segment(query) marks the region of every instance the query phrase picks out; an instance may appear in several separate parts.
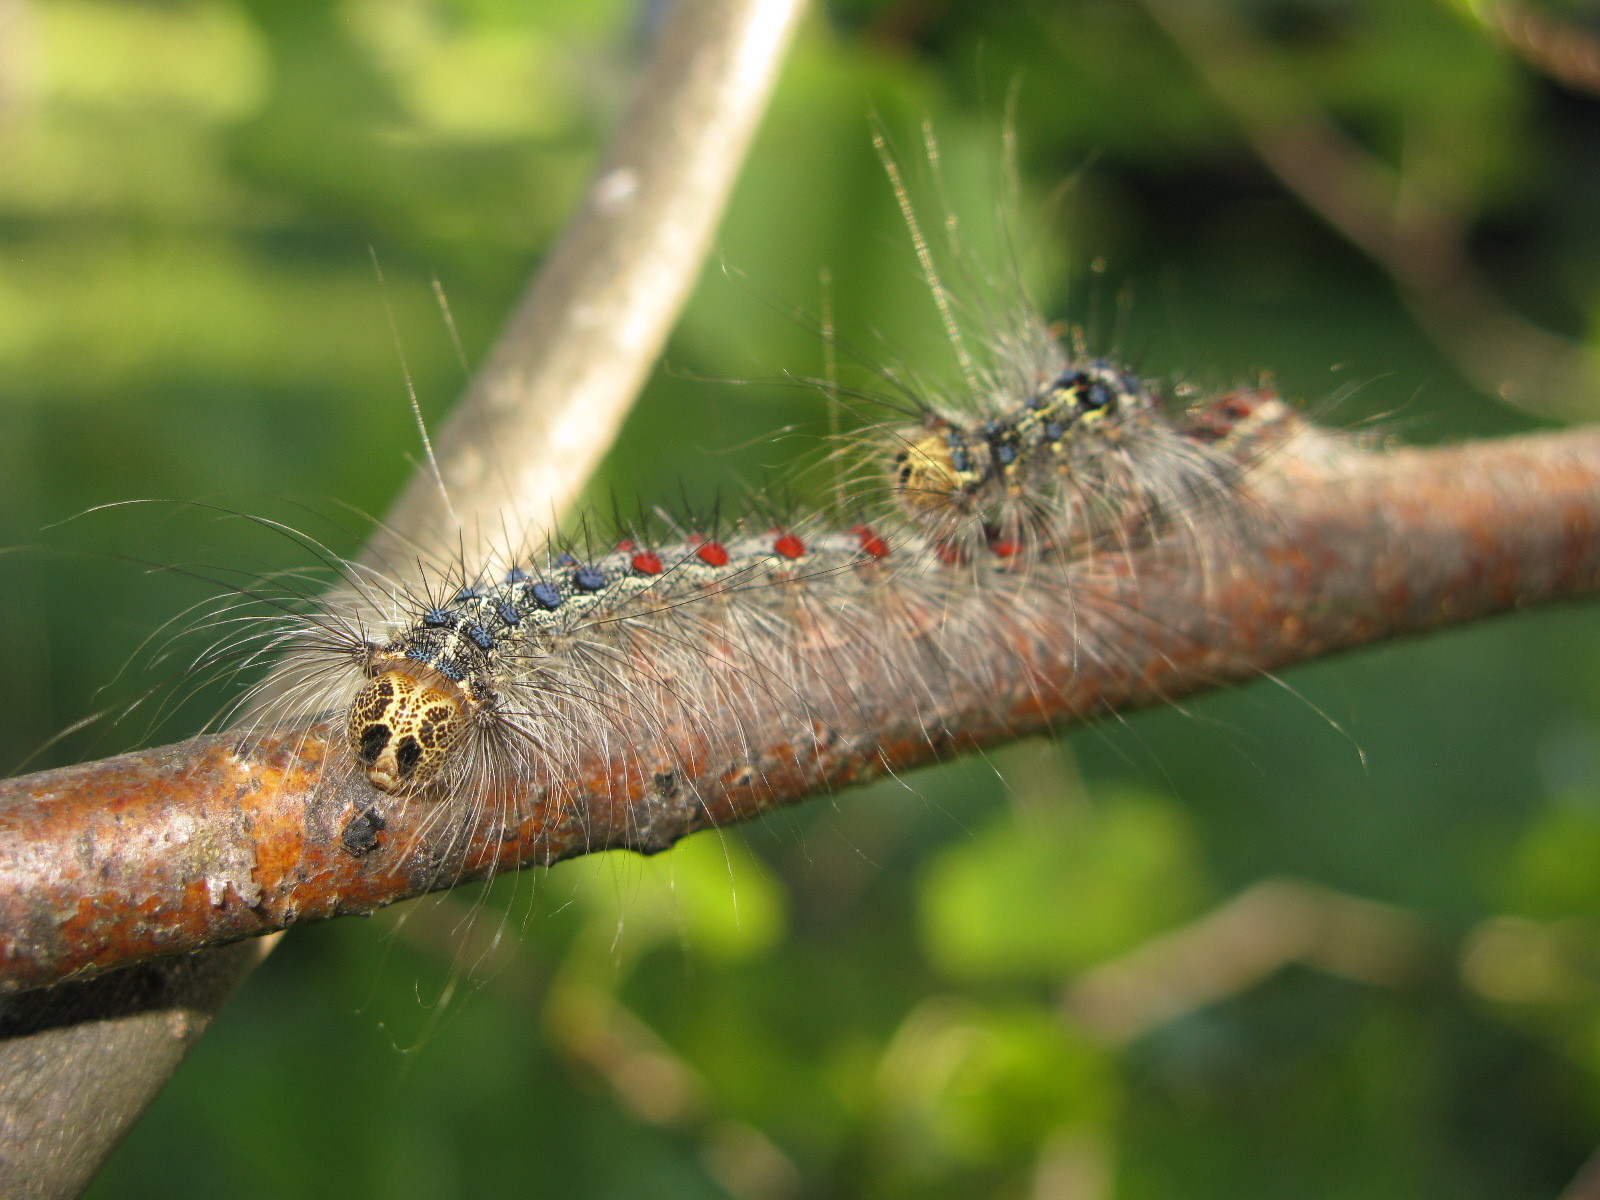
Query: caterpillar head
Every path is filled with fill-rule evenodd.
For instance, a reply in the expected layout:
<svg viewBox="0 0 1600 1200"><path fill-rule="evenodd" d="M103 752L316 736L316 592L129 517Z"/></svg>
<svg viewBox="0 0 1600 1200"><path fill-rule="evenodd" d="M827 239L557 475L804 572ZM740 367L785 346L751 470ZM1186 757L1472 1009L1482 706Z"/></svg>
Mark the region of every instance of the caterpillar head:
<svg viewBox="0 0 1600 1200"><path fill-rule="evenodd" d="M908 434L903 441L903 448L894 456L892 486L896 499L910 515L919 516L943 511L980 481L982 473L974 468L971 452L964 445L958 431L941 421L923 430Z"/></svg>
<svg viewBox="0 0 1600 1200"><path fill-rule="evenodd" d="M348 710L347 735L352 750L373 786L391 794L417 791L435 779L468 730L472 706L457 685L427 668L406 669L398 666L379 672L359 691Z"/></svg>

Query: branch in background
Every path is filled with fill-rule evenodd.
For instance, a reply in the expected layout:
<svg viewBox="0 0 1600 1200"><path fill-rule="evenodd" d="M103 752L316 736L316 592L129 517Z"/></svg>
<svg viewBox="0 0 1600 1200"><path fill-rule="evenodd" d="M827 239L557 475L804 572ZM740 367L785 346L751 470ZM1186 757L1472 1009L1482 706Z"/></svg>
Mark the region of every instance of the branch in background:
<svg viewBox="0 0 1600 1200"><path fill-rule="evenodd" d="M1567 1187L1559 1196L1557 1200L1600 1200L1600 1151L1587 1161Z"/></svg>
<svg viewBox="0 0 1600 1200"><path fill-rule="evenodd" d="M512 993L577 1076L605 1088L620 1109L635 1119L672 1132L697 1146L704 1168L733 1200L789 1200L804 1193L798 1168L763 1131L729 1114L706 1078L617 996L618 976L609 935L598 954L568 956L549 974L539 968L523 943L515 943L477 919L471 903L454 896L446 903L413 907L394 928L410 945L446 964L472 963L474 971L495 978Z"/></svg>
<svg viewBox="0 0 1600 1200"><path fill-rule="evenodd" d="M783 1200L804 1195L799 1169L760 1129L716 1111L712 1090L700 1073L606 988L573 979L557 981L543 1009L544 1025L558 1048L577 1069L605 1084L624 1111L648 1124L677 1131L697 1142L706 1170L734 1200Z"/></svg>
<svg viewBox="0 0 1600 1200"><path fill-rule="evenodd" d="M695 278L801 12L803 0L676 0L663 24L641 84L583 203L440 438L440 467L465 530L457 537L430 477L416 478L388 517L368 560L380 559L397 545L436 544L443 535L451 546L510 527L563 510L599 462L654 361ZM216 951L199 961L171 960L6 1003L0 1019L0 1187L6 1196L67 1197L78 1194L171 1074L199 1033L268 947L259 944ZM21 847L6 846L8 865L20 865ZM515 477L496 470L506 461L518 464Z"/></svg>
<svg viewBox="0 0 1600 1200"><path fill-rule="evenodd" d="M32 103L36 76L33 59L37 51L37 25L27 0L0 0L0 126L15 120Z"/></svg>
<svg viewBox="0 0 1600 1200"><path fill-rule="evenodd" d="M1299 964L1372 986L1414 990L1436 986L1454 969L1462 987L1497 1006L1518 1007L1546 1022L1552 1013L1590 1014L1597 989L1592 969L1600 928L1584 917L1545 921L1502 915L1482 921L1459 940L1426 915L1296 879L1269 879L1250 887L1194 921L1153 938L1125 954L1084 971L1066 984L1061 1001L1062 1019L1114 1046L1123 1046L1171 1022L1255 988L1288 966ZM1558 1200L1600 1200L1600 1156L1597 1152L1578 1171Z"/></svg>
<svg viewBox="0 0 1600 1200"><path fill-rule="evenodd" d="M1244 19L1216 0L1144 0L1144 5L1201 78L1236 119L1246 139L1280 182L1384 270L1418 324L1464 375L1482 389L1530 412L1567 419L1593 417L1600 393L1600 355L1585 345L1538 326L1508 308L1466 253L1471 221L1447 196L1412 175L1397 173L1346 135Z"/></svg>
<svg viewBox="0 0 1600 1200"><path fill-rule="evenodd" d="M1356 897L1301 880L1269 879L1250 887L1201 919L1147 942L1123 957L1097 966L1073 979L1062 1001L1066 1016L1111 1044L1126 1044L1185 1014L1249 990L1292 963L1301 963L1359 983L1388 984L1414 982L1424 974L1429 930L1420 918L1398 907Z"/></svg>
<svg viewBox="0 0 1600 1200"><path fill-rule="evenodd" d="M1563 20L1555 14L1516 0L1469 0L1464 6L1509 48L1535 69L1568 88L1600 95L1600 36Z"/></svg>
<svg viewBox="0 0 1600 1200"><path fill-rule="evenodd" d="M1532 605L1600 594L1600 431L1585 430L1438 449L1324 456L1315 437L1307 454L1279 453L1250 496L1262 520L1199 534L1204 571L1151 550L1091 559L1066 588L1045 588L1026 614L1001 607L972 634L992 640L967 652L1000 665L998 696L931 668L923 694L911 698L895 670L862 670L852 681L851 712L860 725L797 735L794 713L823 712L831 673L821 668L782 695L753 693L736 731L707 728L693 696L637 720L651 745L592 747L568 775L536 796L499 795L456 807L381 793L325 752L341 731L310 723L250 739L230 733L0 784L0 931L0 984L13 990L282 929L291 923L359 912L502 870L622 846L655 853L694 830L746 819L817 792L1086 719L1158 704L1337 651ZM642 760L680 764L669 786L634 765ZM746 746L736 764L705 753L708 745Z"/></svg>
<svg viewBox="0 0 1600 1200"><path fill-rule="evenodd" d="M596 172L580 209L520 301L494 349L437 438L441 472L451 499L447 511L429 471L415 474L363 558L369 564L415 561L420 548L471 558L504 541L505 531L551 523L574 501L607 450L657 358L703 265L729 193L775 81L804 0L674 0L629 113Z"/></svg>

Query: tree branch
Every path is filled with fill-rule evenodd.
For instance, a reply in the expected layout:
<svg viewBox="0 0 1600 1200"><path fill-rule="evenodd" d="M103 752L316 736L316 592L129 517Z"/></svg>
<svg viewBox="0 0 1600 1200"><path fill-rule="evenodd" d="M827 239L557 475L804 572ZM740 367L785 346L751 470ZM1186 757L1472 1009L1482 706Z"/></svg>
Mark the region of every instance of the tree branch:
<svg viewBox="0 0 1600 1200"><path fill-rule="evenodd" d="M1463 6L1508 47L1533 67L1567 88L1600 95L1600 35L1539 6L1514 0L1475 0Z"/></svg>
<svg viewBox="0 0 1600 1200"><path fill-rule="evenodd" d="M695 697L661 703L636 723L651 745L599 747L540 796L491 795L482 806L384 795L327 753L342 730L314 722L253 737L219 735L0 784L0 987L19 989L382 905L506 869L619 846L655 853L695 830L751 818L774 807L957 752L1152 705L1360 645L1600 590L1600 430L1582 430L1446 448L1359 455L1311 434L1295 439L1256 476L1246 500L1261 519L1200 532L1201 544L1175 557L1164 545L1073 566L1068 586L1043 588L1029 607L996 605L961 635L989 640L966 649L1007 682L998 694L939 670L929 630L908 631L881 661L927 655L924 692L908 696L902 671L862 669L851 676L850 721L798 736L796 715L827 711L827 693L838 688L819 623L819 665L781 695L752 690L735 730L708 729ZM636 766L640 761L680 764L668 783ZM733 673L756 672L735 644L726 650ZM734 741L747 748L735 764L711 751ZM482 811L522 815L485 823Z"/></svg>

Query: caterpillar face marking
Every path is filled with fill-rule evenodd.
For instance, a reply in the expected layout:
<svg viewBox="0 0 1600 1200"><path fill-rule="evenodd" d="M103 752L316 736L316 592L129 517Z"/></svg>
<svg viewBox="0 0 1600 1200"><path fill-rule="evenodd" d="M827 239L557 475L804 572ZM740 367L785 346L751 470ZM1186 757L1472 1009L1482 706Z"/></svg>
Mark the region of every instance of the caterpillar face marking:
<svg viewBox="0 0 1600 1200"><path fill-rule="evenodd" d="M409 669L397 668L384 671L363 688L350 705L346 730L352 749L375 787L390 793L418 790L433 780L466 734L471 708L461 690L448 680L429 672L414 674Z"/></svg>
<svg viewBox="0 0 1600 1200"><path fill-rule="evenodd" d="M906 448L894 456L895 476L894 489L901 506L915 518L942 509L953 496L970 492L980 480L978 472L957 470L951 445L953 431L941 431L912 437Z"/></svg>

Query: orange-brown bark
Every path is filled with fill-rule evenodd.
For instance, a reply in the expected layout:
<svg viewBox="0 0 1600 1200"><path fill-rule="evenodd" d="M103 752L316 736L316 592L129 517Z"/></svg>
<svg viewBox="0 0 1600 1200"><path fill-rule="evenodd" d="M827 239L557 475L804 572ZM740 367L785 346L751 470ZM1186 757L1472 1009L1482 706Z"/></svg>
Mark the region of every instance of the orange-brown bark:
<svg viewBox="0 0 1600 1200"><path fill-rule="evenodd" d="M1491 443L1277 464L1253 499L1264 519L1216 533L1205 572L1152 555L1102 559L1022 626L996 613L992 652L1015 662L1016 688L1000 697L951 691L938 697L937 724L905 708L893 677L857 690L863 735L798 741L777 721L738 771L705 760L692 722L675 718L657 725L684 777L670 786L598 757L540 797L496 797L489 810L520 815L485 823L471 804L379 793L328 749L339 729L310 723L254 736L223 734L0 783L0 989L14 991L281 929L296 922L359 912L499 870L616 846L659 851L694 829L750 818L767 809L962 750L1156 703L1354 646L1600 590L1600 431L1581 430ZM1082 654L1084 638L1094 638L1102 652Z"/></svg>

